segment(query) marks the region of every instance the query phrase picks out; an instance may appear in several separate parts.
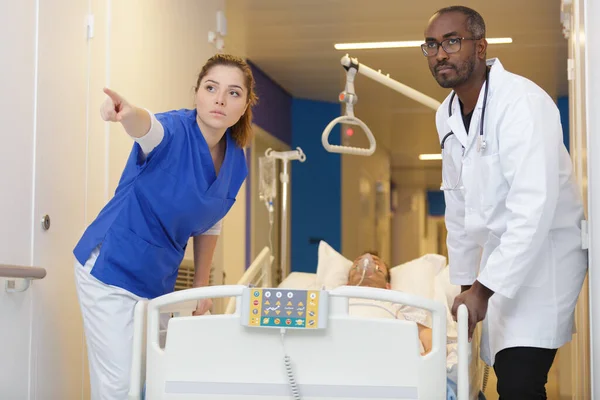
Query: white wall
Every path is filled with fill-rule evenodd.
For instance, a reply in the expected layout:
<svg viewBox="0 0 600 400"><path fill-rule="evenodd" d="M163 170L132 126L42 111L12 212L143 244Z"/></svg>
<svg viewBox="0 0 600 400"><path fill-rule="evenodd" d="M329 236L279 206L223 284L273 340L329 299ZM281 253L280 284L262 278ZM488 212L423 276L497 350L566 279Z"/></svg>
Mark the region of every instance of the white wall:
<svg viewBox="0 0 600 400"><path fill-rule="evenodd" d="M3 350L0 359L0 399L66 399L89 398L86 363L80 313L74 287L72 249L84 229L113 194L132 143L120 126L101 122L98 110L104 98L101 87L110 86L135 104L157 111L193 106L193 86L201 66L215 50L206 40L208 30L215 28L215 11L225 9L224 0L181 0L174 2L151 0L122 2L90 0L27 1L0 4L0 33L6 40L0 41L3 62L0 66L0 79L3 89L0 95L0 139L4 144L0 149L1 184L0 206L0 263L43 266L49 274L24 293L0 293L0 340ZM238 221L245 221L244 190L226 223L225 230ZM232 227L230 243L222 247L222 254L235 243L243 260L244 236ZM89 13L95 14L94 38L86 40L85 21ZM39 222L43 214L49 214L52 222L50 230L42 232ZM234 38L240 47L244 40Z"/></svg>
<svg viewBox="0 0 600 400"><path fill-rule="evenodd" d="M398 204L392 222L392 233L391 237L392 245L392 264L397 265L419 257L421 253L422 242L425 234L425 224L426 212L425 193L422 189L398 188L397 193Z"/></svg>

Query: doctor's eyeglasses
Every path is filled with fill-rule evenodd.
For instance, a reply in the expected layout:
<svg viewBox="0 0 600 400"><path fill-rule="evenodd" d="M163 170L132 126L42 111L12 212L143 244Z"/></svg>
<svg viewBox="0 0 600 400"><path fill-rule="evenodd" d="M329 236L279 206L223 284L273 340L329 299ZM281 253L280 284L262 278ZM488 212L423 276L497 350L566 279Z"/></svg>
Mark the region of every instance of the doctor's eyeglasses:
<svg viewBox="0 0 600 400"><path fill-rule="evenodd" d="M443 138L441 143L442 163L442 184L440 189L445 191L463 190L462 179L462 159L464 148L452 131Z"/></svg>
<svg viewBox="0 0 600 400"><path fill-rule="evenodd" d="M450 38L446 39L441 42L433 41L428 41L420 46L425 57L432 57L437 55L440 47L448 54L456 53L461 50L461 46L462 40L480 40L476 38L469 38L459 37L457 38Z"/></svg>

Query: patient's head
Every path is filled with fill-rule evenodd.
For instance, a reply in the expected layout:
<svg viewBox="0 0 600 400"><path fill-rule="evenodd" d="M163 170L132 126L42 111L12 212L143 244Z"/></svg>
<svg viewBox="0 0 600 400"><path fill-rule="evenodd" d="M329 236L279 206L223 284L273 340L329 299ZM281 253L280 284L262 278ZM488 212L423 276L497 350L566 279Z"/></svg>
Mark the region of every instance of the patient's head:
<svg viewBox="0 0 600 400"><path fill-rule="evenodd" d="M349 272L348 279L348 285L353 286L365 286L386 289L390 289L390 275L388 267L378 256L376 252L366 252L354 260L353 264ZM363 275L363 265L365 258L370 255L374 263L365 271L364 278Z"/></svg>

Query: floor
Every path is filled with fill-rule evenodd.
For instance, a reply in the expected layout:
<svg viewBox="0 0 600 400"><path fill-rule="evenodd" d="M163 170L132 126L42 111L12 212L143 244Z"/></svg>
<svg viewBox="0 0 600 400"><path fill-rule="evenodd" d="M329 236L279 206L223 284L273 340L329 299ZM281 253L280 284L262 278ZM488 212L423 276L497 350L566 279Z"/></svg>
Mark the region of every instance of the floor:
<svg viewBox="0 0 600 400"><path fill-rule="evenodd" d="M546 386L547 396L548 400L561 400L558 387L558 362L555 361L549 373L548 382ZM498 395L496 391L496 386L497 380L492 367L490 371L488 382L485 393L486 400L498 400Z"/></svg>

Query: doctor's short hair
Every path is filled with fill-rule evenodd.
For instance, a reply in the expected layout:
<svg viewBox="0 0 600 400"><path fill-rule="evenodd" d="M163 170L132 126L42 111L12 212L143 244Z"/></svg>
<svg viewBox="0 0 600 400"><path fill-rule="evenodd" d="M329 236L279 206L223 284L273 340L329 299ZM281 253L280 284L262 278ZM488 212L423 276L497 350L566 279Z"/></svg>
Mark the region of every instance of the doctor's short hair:
<svg viewBox="0 0 600 400"><path fill-rule="evenodd" d="M486 28L484 20L480 14L476 11L468 7L462 6L451 6L440 9L435 14L441 15L449 13L456 12L461 13L467 17L467 27L468 31L472 34L474 39L481 39L486 37Z"/></svg>
<svg viewBox="0 0 600 400"><path fill-rule="evenodd" d="M250 67L246 61L239 57L228 54L217 54L208 59L203 67L198 77L194 92L197 93L202 80L210 70L212 68L219 65L239 68L243 72L247 94L247 107L245 112L235 125L231 126L231 134L238 147L243 148L250 144L252 137L252 122L253 118L252 107L258 102L258 98L255 92L255 81Z"/></svg>

